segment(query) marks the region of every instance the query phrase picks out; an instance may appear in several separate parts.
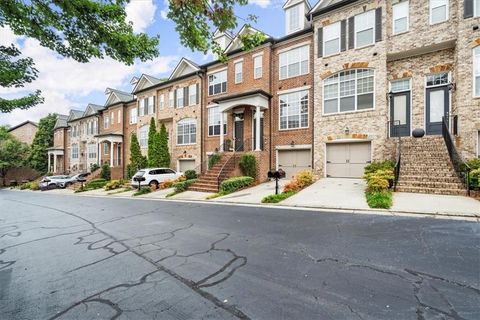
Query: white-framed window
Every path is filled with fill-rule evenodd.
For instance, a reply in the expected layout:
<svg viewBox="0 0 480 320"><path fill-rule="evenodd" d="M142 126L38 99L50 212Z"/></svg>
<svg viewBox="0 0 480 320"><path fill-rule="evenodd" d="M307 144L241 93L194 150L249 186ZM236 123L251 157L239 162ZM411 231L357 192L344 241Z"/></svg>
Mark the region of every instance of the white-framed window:
<svg viewBox="0 0 480 320"><path fill-rule="evenodd" d="M299 47L283 52L279 54L279 61L280 69L279 76L280 80L301 75L307 74L309 71L309 45L306 45Z"/></svg>
<svg viewBox="0 0 480 320"><path fill-rule="evenodd" d="M78 159L79 155L79 151L78 144L74 143L73 145L72 143L71 152L71 158L74 159Z"/></svg>
<svg viewBox="0 0 480 320"><path fill-rule="evenodd" d="M399 80L395 80L390 82L390 90L392 93L396 93L400 92L409 91L410 89L410 79L403 79Z"/></svg>
<svg viewBox="0 0 480 320"><path fill-rule="evenodd" d="M95 119L93 123L93 134L98 134L98 119Z"/></svg>
<svg viewBox="0 0 480 320"><path fill-rule="evenodd" d="M109 127L110 119L107 113L106 115L105 113L104 118L104 129L108 129Z"/></svg>
<svg viewBox="0 0 480 320"><path fill-rule="evenodd" d="M323 56L327 56L335 54L340 52L340 40L341 26L340 22L336 22L327 26L323 30Z"/></svg>
<svg viewBox="0 0 480 320"><path fill-rule="evenodd" d="M208 108L208 136L215 136L220 135L220 128L221 116L223 116L223 124L224 126L223 131L224 135L226 134L227 130L227 117L226 113L220 113L220 110L218 106L216 107L212 107Z"/></svg>
<svg viewBox="0 0 480 320"><path fill-rule="evenodd" d="M301 4L293 6L292 7L288 9L288 33L291 33L295 31L300 30L301 27L300 22L300 9Z"/></svg>
<svg viewBox="0 0 480 320"><path fill-rule="evenodd" d="M176 91L176 106L177 108L181 108L184 107L184 88L177 88Z"/></svg>
<svg viewBox="0 0 480 320"><path fill-rule="evenodd" d="M113 110L110 114L111 119L110 122L113 126L114 122L115 124L114 119L114 114Z"/></svg>
<svg viewBox="0 0 480 320"><path fill-rule="evenodd" d="M144 99L140 99L138 102L138 115L140 116L144 116L145 114L145 101Z"/></svg>
<svg viewBox="0 0 480 320"><path fill-rule="evenodd" d="M355 48L359 48L367 46L374 43L375 39L375 10L371 10L364 13L355 16Z"/></svg>
<svg viewBox="0 0 480 320"><path fill-rule="evenodd" d="M94 143L90 143L87 148L88 150L88 158L91 159L96 159L97 157L97 145Z"/></svg>
<svg viewBox="0 0 480 320"><path fill-rule="evenodd" d="M325 79L323 89L323 113L327 114L356 111L370 109L374 109L374 70L370 69L354 69L350 70L344 71L335 74Z"/></svg>
<svg viewBox="0 0 480 320"><path fill-rule="evenodd" d="M165 99L164 94L161 94L159 100L160 109L164 109L165 104L165 100L163 99Z"/></svg>
<svg viewBox="0 0 480 320"><path fill-rule="evenodd" d="M110 151L109 149L110 145L108 142L103 142L103 153L104 155L108 155Z"/></svg>
<svg viewBox="0 0 480 320"><path fill-rule="evenodd" d="M238 84L242 82L243 80L243 62L241 61L234 63L235 75L235 84Z"/></svg>
<svg viewBox="0 0 480 320"><path fill-rule="evenodd" d="M393 16L392 21L392 30L393 34L397 34L401 33L406 32L409 30L409 1L405 1L394 4L392 7L392 12Z"/></svg>
<svg viewBox="0 0 480 320"><path fill-rule="evenodd" d="M180 145L191 144L195 144L196 142L196 120L194 119L183 119L177 123L177 144Z"/></svg>
<svg viewBox="0 0 480 320"><path fill-rule="evenodd" d="M226 92L227 90L227 70L223 70L209 75L208 76L209 91L208 92L209 96L217 94Z"/></svg>
<svg viewBox="0 0 480 320"><path fill-rule="evenodd" d="M148 114L153 114L155 112L154 103L154 98L155 97L151 96L147 98L147 110Z"/></svg>
<svg viewBox="0 0 480 320"><path fill-rule="evenodd" d="M254 64L254 79L258 79L262 77L263 73L263 55L258 55L253 58Z"/></svg>
<svg viewBox="0 0 480 320"><path fill-rule="evenodd" d="M148 145L148 134L149 126L147 125L145 125L141 127L139 131L139 143L141 148L146 148Z"/></svg>
<svg viewBox="0 0 480 320"><path fill-rule="evenodd" d="M438 73L430 74L426 75L426 86L429 87L439 86L448 84L450 79L449 78L449 73L447 72L440 72L442 73Z"/></svg>
<svg viewBox="0 0 480 320"><path fill-rule="evenodd" d="M121 110L118 110L117 113L117 123L121 123Z"/></svg>
<svg viewBox="0 0 480 320"><path fill-rule="evenodd" d="M435 24L443 22L448 20L449 9L448 6L448 0L430 0L430 6L429 10L430 16L430 24Z"/></svg>
<svg viewBox="0 0 480 320"><path fill-rule="evenodd" d="M194 85L190 85L188 89L189 97L188 102L189 100L189 106L196 105L197 103L197 88L196 84L192 84Z"/></svg>
<svg viewBox="0 0 480 320"><path fill-rule="evenodd" d="M174 93L175 92L171 91L169 93L169 107L172 108L174 107Z"/></svg>
<svg viewBox="0 0 480 320"><path fill-rule="evenodd" d="M478 131L477 132L477 157L480 158L480 130Z"/></svg>
<svg viewBox="0 0 480 320"><path fill-rule="evenodd" d="M135 109L130 109L129 114L129 122L130 124L134 124L137 123L137 110Z"/></svg>
<svg viewBox="0 0 480 320"><path fill-rule="evenodd" d="M308 90L299 91L281 95L279 96L280 116L280 130L306 128L309 126L308 121L308 106L309 94Z"/></svg>
<svg viewBox="0 0 480 320"><path fill-rule="evenodd" d="M473 96L476 97L480 97L480 46L478 46L473 49L473 79L474 83L473 88Z"/></svg>

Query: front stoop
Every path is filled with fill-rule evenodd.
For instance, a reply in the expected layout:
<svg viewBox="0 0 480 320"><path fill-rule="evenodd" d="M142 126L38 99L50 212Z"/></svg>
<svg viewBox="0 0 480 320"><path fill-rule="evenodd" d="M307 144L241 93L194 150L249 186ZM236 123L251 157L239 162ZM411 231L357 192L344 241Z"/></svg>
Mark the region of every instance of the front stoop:
<svg viewBox="0 0 480 320"><path fill-rule="evenodd" d="M216 193L219 189L219 185L218 176L225 163L229 160L231 156L237 156L230 153L222 153L220 159L212 168L208 169L206 173L201 175L194 184L193 184L187 189L191 191L208 192L212 192ZM231 176L235 169L235 163L228 163L225 167L222 176L223 180Z"/></svg>
<svg viewBox="0 0 480 320"><path fill-rule="evenodd" d="M451 195L467 195L465 187L456 173L449 157L447 149L442 136L428 136L421 138L402 138L402 146L400 174L399 181L397 185L397 191L404 192L436 194Z"/></svg>

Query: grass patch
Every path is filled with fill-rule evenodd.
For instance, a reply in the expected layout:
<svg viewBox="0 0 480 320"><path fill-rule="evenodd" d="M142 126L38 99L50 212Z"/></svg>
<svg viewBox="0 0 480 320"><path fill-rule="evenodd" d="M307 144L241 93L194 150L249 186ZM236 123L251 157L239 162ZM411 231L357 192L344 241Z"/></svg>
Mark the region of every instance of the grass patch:
<svg viewBox="0 0 480 320"><path fill-rule="evenodd" d="M169 193L164 197L168 198L173 196L179 193L180 192L173 191Z"/></svg>
<svg viewBox="0 0 480 320"><path fill-rule="evenodd" d="M289 192L285 192L277 194L270 195L263 198L261 202L264 203L278 203L292 196L298 192L294 191L287 191Z"/></svg>
<svg viewBox="0 0 480 320"><path fill-rule="evenodd" d="M105 186L108 182L107 180L101 178L99 179L92 180L85 184L81 187L79 189L75 190L75 193L89 191L97 189L104 188Z"/></svg>
<svg viewBox="0 0 480 320"><path fill-rule="evenodd" d="M366 196L367 202L370 208L375 208L388 209L392 206L393 200L393 196L391 191L387 190L385 191L379 191L365 192Z"/></svg>
<svg viewBox="0 0 480 320"><path fill-rule="evenodd" d="M133 196L138 196L150 193L151 191L152 190L148 187L141 187L139 190L134 193L133 192Z"/></svg>

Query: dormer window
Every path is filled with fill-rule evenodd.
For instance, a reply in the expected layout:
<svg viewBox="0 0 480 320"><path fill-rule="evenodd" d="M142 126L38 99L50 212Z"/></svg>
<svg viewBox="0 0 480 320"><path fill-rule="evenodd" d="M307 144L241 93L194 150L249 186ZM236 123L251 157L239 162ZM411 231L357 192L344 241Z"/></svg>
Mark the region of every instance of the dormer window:
<svg viewBox="0 0 480 320"><path fill-rule="evenodd" d="M298 4L287 9L286 13L287 25L287 34L292 33L301 29L301 8L302 4Z"/></svg>

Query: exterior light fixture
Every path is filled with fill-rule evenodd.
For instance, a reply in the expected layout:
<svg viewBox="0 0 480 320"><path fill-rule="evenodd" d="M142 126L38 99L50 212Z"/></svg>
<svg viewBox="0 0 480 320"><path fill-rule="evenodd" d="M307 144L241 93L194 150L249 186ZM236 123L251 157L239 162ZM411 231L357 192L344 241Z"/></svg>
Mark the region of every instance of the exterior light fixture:
<svg viewBox="0 0 480 320"><path fill-rule="evenodd" d="M345 127L344 131L345 135L349 135L350 134L350 130L348 126L346 127Z"/></svg>

